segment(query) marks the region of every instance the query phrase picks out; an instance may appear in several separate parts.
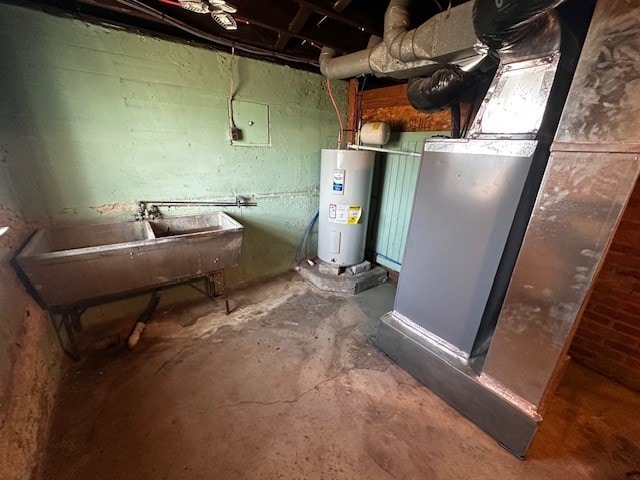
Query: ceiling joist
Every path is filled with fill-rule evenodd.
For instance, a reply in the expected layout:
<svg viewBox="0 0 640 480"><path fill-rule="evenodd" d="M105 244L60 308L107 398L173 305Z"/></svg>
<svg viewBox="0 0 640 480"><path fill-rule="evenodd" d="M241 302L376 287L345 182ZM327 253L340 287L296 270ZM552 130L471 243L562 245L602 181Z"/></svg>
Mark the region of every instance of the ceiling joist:
<svg viewBox="0 0 640 480"><path fill-rule="evenodd" d="M286 46L293 36L294 35L299 33L304 27L314 11L307 7L301 6L289 26L288 32L280 34L277 42L274 47L275 49L280 51L284 50Z"/></svg>
<svg viewBox="0 0 640 480"><path fill-rule="evenodd" d="M345 15L336 11L331 8L327 8L323 3L318 0L294 0L299 4L308 8L322 15L360 30L370 35L382 36L382 25L377 26L373 25L369 18L357 12L350 13L349 15Z"/></svg>
<svg viewBox="0 0 640 480"><path fill-rule="evenodd" d="M320 47L328 46L343 54L366 48L370 35L382 33L384 13L389 0L229 0L238 10L233 15L238 24L237 30L224 30L207 14L199 14L181 7L176 0L26 0L34 6L62 11L90 21L104 21L121 26L144 30L189 41L193 40L230 48L234 46L249 56L271 58L280 63L288 63L299 68L312 68L306 65L317 65ZM25 0L2 0L22 4Z"/></svg>

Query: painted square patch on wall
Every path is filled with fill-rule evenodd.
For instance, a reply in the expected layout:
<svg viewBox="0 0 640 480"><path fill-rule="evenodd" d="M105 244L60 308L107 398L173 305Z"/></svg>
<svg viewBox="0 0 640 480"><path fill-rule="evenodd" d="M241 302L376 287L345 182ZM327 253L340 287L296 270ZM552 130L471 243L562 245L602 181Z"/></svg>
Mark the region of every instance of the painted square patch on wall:
<svg viewBox="0 0 640 480"><path fill-rule="evenodd" d="M231 144L241 146L270 146L269 106L265 104L241 101L233 101L233 118L235 125L239 130L240 135L238 140L233 140Z"/></svg>

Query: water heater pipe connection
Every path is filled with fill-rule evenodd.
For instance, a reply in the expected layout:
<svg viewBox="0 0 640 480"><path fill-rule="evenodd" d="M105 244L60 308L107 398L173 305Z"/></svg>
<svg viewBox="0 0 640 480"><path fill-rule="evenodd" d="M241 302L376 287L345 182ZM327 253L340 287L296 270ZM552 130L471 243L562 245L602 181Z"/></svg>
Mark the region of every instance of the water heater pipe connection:
<svg viewBox="0 0 640 480"><path fill-rule="evenodd" d="M423 155L419 152L412 152L395 150L376 147L366 146L353 144L349 143L347 146L347 149L354 150L360 150L377 152L395 154L404 156L421 157Z"/></svg>

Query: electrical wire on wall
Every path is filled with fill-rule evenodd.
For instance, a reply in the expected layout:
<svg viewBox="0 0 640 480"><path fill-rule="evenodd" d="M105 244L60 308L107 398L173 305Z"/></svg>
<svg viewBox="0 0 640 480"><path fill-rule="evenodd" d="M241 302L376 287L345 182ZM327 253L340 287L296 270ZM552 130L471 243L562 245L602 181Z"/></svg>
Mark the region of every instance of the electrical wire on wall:
<svg viewBox="0 0 640 480"><path fill-rule="evenodd" d="M344 127L341 115L333 94L330 81L327 77L327 88L330 99L334 107L338 120L340 128L339 131L337 144L337 148L341 150L343 143Z"/></svg>
<svg viewBox="0 0 640 480"><path fill-rule="evenodd" d="M228 118L230 133L230 139L232 142L240 139L240 134L239 130L235 124L233 116L233 101L235 94L235 76L234 72L235 60L235 47L231 47L230 74L230 87L227 104L228 108Z"/></svg>

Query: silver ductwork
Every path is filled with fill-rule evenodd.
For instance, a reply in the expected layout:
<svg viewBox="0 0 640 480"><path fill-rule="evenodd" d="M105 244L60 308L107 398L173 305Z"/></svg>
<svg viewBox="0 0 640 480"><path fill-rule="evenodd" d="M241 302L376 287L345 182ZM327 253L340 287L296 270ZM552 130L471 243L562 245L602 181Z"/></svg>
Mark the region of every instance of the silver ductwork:
<svg viewBox="0 0 640 480"><path fill-rule="evenodd" d="M323 48L319 61L321 73L331 79L344 79L366 74L371 74L401 79L431 75L444 64L454 64L469 72L477 66L489 55L489 49L479 42L474 32L472 12L473 2L468 2L436 15L417 28L409 30L410 21L408 7L410 0L391 0L385 16L384 40L375 44L364 50L338 57L336 51L327 47Z"/></svg>
<svg viewBox="0 0 640 480"><path fill-rule="evenodd" d="M408 8L412 0L391 0L391 1L385 13L384 30L384 35L383 39L391 56L399 60L410 61L415 60L411 56L410 52L406 52L408 58L402 58L403 47L411 47L413 35L406 35L410 33L409 28L411 24ZM413 29L412 33L416 33Z"/></svg>
<svg viewBox="0 0 640 480"><path fill-rule="evenodd" d="M559 14L553 10L562 0L474 0L474 33L499 56L500 63L473 122L471 107L460 138L425 141L394 310L381 318L376 338L377 347L520 458L527 452L566 354L566 350L591 281L639 170L638 156L606 159L606 152L617 151L602 146L602 126L598 124L590 146L602 147L586 154L590 145L569 145L567 151L550 153L550 147L568 91L579 47L570 29L564 29ZM480 91L466 89L483 71L465 72L450 63L428 78L420 77L410 80L407 90L409 101L416 109L427 112L451 108L455 119L463 94L479 101ZM586 52L588 63L575 105L582 108L586 97L598 110L577 109L577 126L592 125L603 105L594 78L598 54L614 38L634 38L632 22L621 21L633 10L622 0L597 0L608 4L605 13L617 4L620 15L595 18L592 26L601 41ZM395 47L411 42L400 23L388 23L385 38L394 55L405 55ZM621 44L610 51L614 69L617 52L634 50L620 40ZM606 92L612 111L623 111L613 94ZM573 280L576 272L587 272L579 284ZM613 114L601 115L606 124L615 119Z"/></svg>
<svg viewBox="0 0 640 480"><path fill-rule="evenodd" d="M319 64L321 72L324 76L330 79L343 79L355 77L364 74L369 74L373 73L369 63L369 57L371 49L364 50L343 56L337 57L337 51L329 47L324 47L321 52L319 59Z"/></svg>

